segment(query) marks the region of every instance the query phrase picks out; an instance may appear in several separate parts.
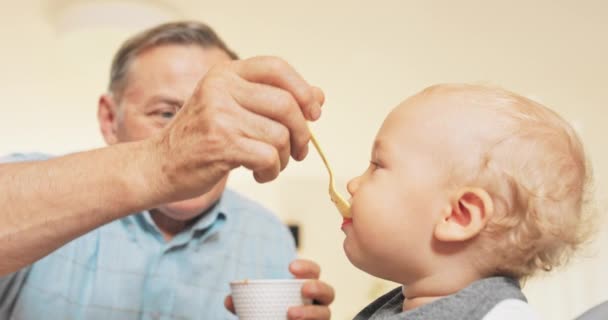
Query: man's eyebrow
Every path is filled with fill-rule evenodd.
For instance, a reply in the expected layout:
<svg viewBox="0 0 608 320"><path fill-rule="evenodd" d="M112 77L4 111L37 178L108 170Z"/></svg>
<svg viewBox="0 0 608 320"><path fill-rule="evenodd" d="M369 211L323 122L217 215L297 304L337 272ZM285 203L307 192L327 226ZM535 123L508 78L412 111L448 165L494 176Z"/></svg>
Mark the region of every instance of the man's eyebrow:
<svg viewBox="0 0 608 320"><path fill-rule="evenodd" d="M184 104L184 100L160 94L161 95L155 95L148 100L146 104L146 106L152 106L159 103L162 103L178 107L178 108L182 106Z"/></svg>

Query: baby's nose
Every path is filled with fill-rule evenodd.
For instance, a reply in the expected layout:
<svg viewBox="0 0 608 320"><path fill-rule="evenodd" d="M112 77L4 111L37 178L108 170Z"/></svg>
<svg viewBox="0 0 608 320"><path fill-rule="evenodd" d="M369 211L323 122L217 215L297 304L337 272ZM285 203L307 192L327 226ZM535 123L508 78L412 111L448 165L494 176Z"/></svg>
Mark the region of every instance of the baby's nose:
<svg viewBox="0 0 608 320"><path fill-rule="evenodd" d="M356 177L352 179L347 183L347 189L350 195L353 196L356 191L358 187L360 177Z"/></svg>

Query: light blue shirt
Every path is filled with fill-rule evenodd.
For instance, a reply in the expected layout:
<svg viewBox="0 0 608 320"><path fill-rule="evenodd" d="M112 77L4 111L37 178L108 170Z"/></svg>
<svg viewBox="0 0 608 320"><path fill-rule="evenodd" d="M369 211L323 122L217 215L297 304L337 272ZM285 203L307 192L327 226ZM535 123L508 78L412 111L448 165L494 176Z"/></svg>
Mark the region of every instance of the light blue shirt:
<svg viewBox="0 0 608 320"><path fill-rule="evenodd" d="M191 228L181 233L166 243L147 211L112 222L72 241L26 269L0 279L0 319L28 320L55 319L129 320L136 319L237 319L223 307L224 297L230 293L229 282L242 279L271 278L289 278L288 265L295 257L294 241L287 227L265 208L227 189L216 205L207 211ZM14 155L0 162L44 159L39 155Z"/></svg>

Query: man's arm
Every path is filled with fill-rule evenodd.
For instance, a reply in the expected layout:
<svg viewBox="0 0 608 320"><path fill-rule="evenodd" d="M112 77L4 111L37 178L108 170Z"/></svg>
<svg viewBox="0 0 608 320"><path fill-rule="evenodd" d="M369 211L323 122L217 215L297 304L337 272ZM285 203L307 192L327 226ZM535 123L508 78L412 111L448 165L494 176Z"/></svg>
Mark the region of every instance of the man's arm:
<svg viewBox="0 0 608 320"><path fill-rule="evenodd" d="M155 206L165 200L154 188L153 177L159 177L157 161L149 145L151 141L141 141L66 156L49 160L20 163L0 164L0 234L0 275L14 271L35 261L72 239L112 220Z"/></svg>
<svg viewBox="0 0 608 320"><path fill-rule="evenodd" d="M297 160L305 158L310 135L305 120L317 120L324 95L321 91L308 85L293 68L279 58L259 57L217 66L211 69L201 81L174 120L157 135L146 140L118 145L39 162L0 165L0 276L15 271L42 257L69 241L101 225L129 214L154 207L160 204L189 198L205 193L232 169L243 166L251 170L258 182L273 180L287 164L290 155Z"/></svg>

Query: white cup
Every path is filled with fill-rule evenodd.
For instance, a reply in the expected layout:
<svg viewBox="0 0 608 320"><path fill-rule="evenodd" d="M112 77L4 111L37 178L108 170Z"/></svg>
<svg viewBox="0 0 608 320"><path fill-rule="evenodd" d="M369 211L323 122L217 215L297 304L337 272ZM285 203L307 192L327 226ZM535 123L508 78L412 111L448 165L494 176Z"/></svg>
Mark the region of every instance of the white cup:
<svg viewBox="0 0 608 320"><path fill-rule="evenodd" d="M240 320L283 320L287 319L287 312L290 307L295 306L311 304L312 300L303 298L301 292L302 285L309 280L305 279L263 279L261 280L250 280L236 281L230 283L235 310L237 315Z"/></svg>

